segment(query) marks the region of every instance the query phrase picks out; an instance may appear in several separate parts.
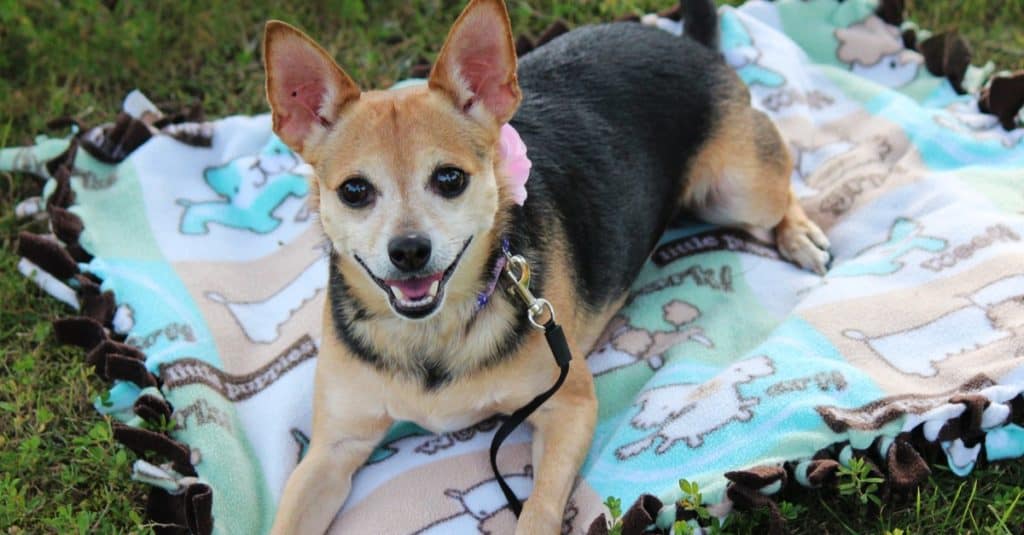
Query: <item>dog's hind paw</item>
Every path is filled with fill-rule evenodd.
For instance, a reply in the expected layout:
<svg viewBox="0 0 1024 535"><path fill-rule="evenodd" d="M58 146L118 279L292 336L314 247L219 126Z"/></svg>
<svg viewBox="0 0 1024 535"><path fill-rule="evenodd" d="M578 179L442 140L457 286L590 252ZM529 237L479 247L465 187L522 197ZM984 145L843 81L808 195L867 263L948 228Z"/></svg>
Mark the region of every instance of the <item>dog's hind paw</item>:
<svg viewBox="0 0 1024 535"><path fill-rule="evenodd" d="M795 219L786 217L776 228L776 239L779 252L786 259L805 269L812 271L820 275L825 275L831 262L830 245L829 240L816 224L805 218Z"/></svg>

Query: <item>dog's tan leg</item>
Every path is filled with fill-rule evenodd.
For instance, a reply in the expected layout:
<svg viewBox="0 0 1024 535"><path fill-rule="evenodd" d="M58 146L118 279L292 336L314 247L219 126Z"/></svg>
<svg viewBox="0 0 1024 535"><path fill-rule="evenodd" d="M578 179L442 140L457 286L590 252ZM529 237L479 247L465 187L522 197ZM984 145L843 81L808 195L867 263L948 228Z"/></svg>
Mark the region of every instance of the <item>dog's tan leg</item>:
<svg viewBox="0 0 1024 535"><path fill-rule="evenodd" d="M373 438L350 436L336 436L327 441L317 441L314 437L306 456L289 478L280 502L272 531L274 535L287 534L319 534L325 532L348 496L352 474L365 462L385 432L373 433ZM317 431L313 437L324 433Z"/></svg>
<svg viewBox="0 0 1024 535"><path fill-rule="evenodd" d="M824 274L830 258L827 238L817 225L808 218L791 189L790 178L793 167L792 158L775 125L766 115L746 105L748 97L734 95L719 104L719 123L698 154L690 171L682 202L682 206L706 221L718 224L743 227L755 231L773 230L780 254L803 268Z"/></svg>
<svg viewBox="0 0 1024 535"><path fill-rule="evenodd" d="M272 531L273 535L292 534L320 534L326 531L349 494L352 476L365 462L393 422L373 394L372 385L376 384L364 366L355 365L349 358L339 354L339 345L329 334L325 334L318 361L315 380L313 425L308 452L289 478L282 495Z"/></svg>
<svg viewBox="0 0 1024 535"><path fill-rule="evenodd" d="M530 497L525 504L516 529L516 535L552 535L560 533L566 504L573 487L577 473L587 454L597 418L597 404L592 377L586 365L583 353L574 345L572 349L574 356L566 382L560 390L528 419L534 430L533 441L534 487Z"/></svg>

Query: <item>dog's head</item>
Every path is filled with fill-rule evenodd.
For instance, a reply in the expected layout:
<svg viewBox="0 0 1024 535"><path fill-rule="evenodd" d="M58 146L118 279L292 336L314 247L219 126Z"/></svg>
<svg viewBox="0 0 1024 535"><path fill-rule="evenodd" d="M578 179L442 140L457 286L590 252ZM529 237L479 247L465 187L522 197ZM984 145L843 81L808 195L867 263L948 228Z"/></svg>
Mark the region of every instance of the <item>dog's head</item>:
<svg viewBox="0 0 1024 535"><path fill-rule="evenodd" d="M316 169L314 199L324 230L340 256L339 266L355 297L372 310L384 312L389 308L404 318L426 318L441 308L447 292L449 299L474 297L501 225L503 208L513 201L501 175L498 148L501 128L515 113L522 98L516 77L516 59L507 11L502 0L472 0L453 26L426 84L394 90L362 92L353 80L337 66L328 53L295 28L274 20L266 25L264 48L268 99L272 108L274 132Z"/></svg>
<svg viewBox="0 0 1024 535"><path fill-rule="evenodd" d="M243 180L242 176L231 162L222 166L207 168L204 172L204 177L208 185L218 194L230 201L236 197L240 192Z"/></svg>

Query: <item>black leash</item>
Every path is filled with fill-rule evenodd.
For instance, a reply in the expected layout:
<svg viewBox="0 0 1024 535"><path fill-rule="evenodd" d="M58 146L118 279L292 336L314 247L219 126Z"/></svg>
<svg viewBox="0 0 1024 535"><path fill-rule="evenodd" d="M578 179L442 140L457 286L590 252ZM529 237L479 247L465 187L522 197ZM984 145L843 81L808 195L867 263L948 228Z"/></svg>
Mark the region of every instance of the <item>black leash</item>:
<svg viewBox="0 0 1024 535"><path fill-rule="evenodd" d="M551 350L556 362L560 368L560 374L553 386L533 399L531 402L517 410L505 419L493 437L490 449L490 462L495 478L504 494L510 508L518 518L522 509L522 504L500 473L497 466L496 458L499 448L506 438L527 418L554 394L563 384L567 376L570 361L572 357L563 332L560 326L556 324L553 318L544 324L545 337Z"/></svg>
<svg viewBox="0 0 1024 535"><path fill-rule="evenodd" d="M554 310L551 304L544 299L535 298L529 289L530 275L529 267L524 258L520 256L512 256L505 245L503 249L507 260L503 271L510 281L509 292L519 297L526 306L529 321L536 329L543 329L548 345L560 370L560 374L553 386L513 413L505 419L494 435L490 448L490 463L496 479L511 509L518 519L522 509L522 504L500 473L497 466L496 456L501 445L514 430L544 403L557 392L567 377L572 356L561 327L556 323ZM536 321L546 308L548 312L548 320L542 325Z"/></svg>

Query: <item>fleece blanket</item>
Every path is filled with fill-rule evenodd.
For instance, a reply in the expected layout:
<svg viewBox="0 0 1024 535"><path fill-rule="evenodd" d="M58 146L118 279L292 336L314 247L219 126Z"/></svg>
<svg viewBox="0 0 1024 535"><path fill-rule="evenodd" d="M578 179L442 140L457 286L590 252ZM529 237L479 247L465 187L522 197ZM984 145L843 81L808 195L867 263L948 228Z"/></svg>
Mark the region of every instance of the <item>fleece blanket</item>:
<svg viewBox="0 0 1024 535"><path fill-rule="evenodd" d="M834 480L836 469L856 455L871 460L893 491L907 490L928 474L923 456L940 459L963 476L977 463L1024 456L1024 142L1024 129L1007 130L954 86L977 90L991 72L970 68L955 77L930 75L921 54L904 47L899 30L880 19L870 1L751 2L721 11L722 53L750 89L752 104L771 115L785 135L796 163L791 180L802 203L833 243L834 262L824 278L782 261L773 247L741 232L683 220L666 233L634 286L627 303L586 361L595 376L600 405L599 426L565 516L565 532L603 531L606 496L637 504L628 515L633 530L654 525L665 533L676 519L681 477L698 484L714 515L771 503L770 496L788 485L819 486ZM117 124L0 152L0 169L29 171L47 179L42 196L18 206L22 216L50 217L52 236L22 235L22 271L80 313L55 325L62 340L81 345L113 388L95 402L98 411L116 418L116 438L141 455L132 477L154 485L147 512L155 519L199 533L262 533L269 529L284 482L309 443L312 381L319 340L328 252L306 203L311 169L271 133L269 116L231 117L209 123L162 126L158 110L134 92ZM487 450L497 419L435 436L407 423L396 425L358 474L332 533L508 533L514 521L489 469ZM528 428L519 429L500 452L500 465L515 493L526 499L532 483ZM679 33L680 22L652 14L642 22Z"/></svg>

